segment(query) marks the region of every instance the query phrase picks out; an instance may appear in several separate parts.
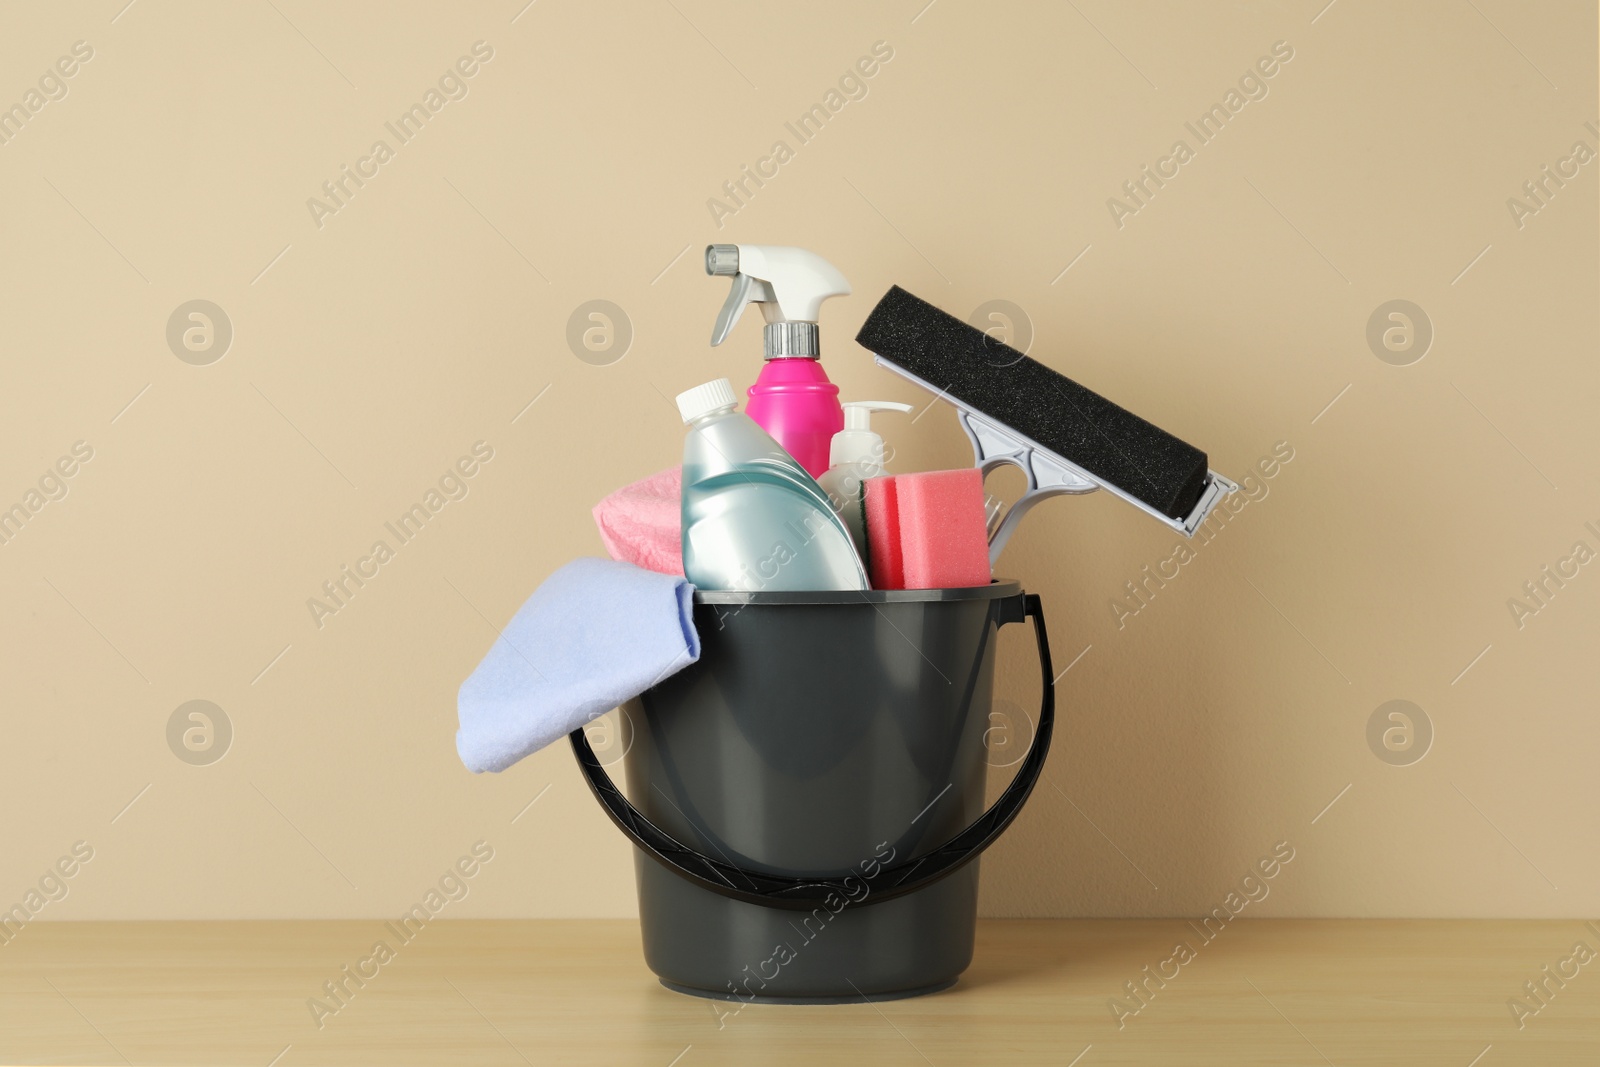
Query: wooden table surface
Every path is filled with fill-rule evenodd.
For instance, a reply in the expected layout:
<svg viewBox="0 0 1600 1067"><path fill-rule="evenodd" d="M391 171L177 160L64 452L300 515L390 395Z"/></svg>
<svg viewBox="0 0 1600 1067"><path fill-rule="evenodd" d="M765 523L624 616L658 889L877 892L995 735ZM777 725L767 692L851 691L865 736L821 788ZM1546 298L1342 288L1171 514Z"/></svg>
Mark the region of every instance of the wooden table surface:
<svg viewBox="0 0 1600 1067"><path fill-rule="evenodd" d="M33 923L0 948L0 1061L9 1064L476 1064L634 1064L657 1067L721 1064L1050 1064L1095 1067L1116 1064L1424 1064L1445 1067L1600 1063L1600 959L1583 966L1572 956L1577 942L1600 950L1600 935L1580 921L1281 921L1244 919L1205 944L1185 921L986 921L980 925L975 963L952 990L918 999L837 1006L734 1006L682 996L661 988L642 962L636 923L625 921L439 921L426 927L335 1013L316 1018L307 1002L385 935L381 922ZM1180 939L1196 947L1188 960L1140 1006L1123 987L1168 959ZM1507 1003L1520 995L1527 1006L1519 1021ZM1112 997L1139 1011L1114 1017ZM1543 980L1542 1004L1523 987Z"/></svg>

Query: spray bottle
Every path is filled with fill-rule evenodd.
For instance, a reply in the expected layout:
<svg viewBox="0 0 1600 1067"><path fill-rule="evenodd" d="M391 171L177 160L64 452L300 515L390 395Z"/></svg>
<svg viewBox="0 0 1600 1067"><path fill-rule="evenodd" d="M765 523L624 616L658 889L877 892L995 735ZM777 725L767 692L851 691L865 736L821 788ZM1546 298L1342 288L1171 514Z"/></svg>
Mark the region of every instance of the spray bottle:
<svg viewBox="0 0 1600 1067"><path fill-rule="evenodd" d="M887 457L883 438L871 428L871 413L878 411L912 412L912 405L883 401L857 401L843 404L844 428L832 437L829 469L817 482L850 532L862 560L869 559L864 507L864 486L867 479L888 473L885 466Z"/></svg>
<svg viewBox="0 0 1600 1067"><path fill-rule="evenodd" d="M749 392L748 415L782 445L814 479L827 471L832 437L844 427L838 387L830 382L820 365L818 320L822 300L851 293L851 287L839 271L816 254L794 247L754 245L709 245L706 250L706 271L711 276L732 276L734 285L714 324L711 345L722 344L749 302L760 303L765 320L764 339L765 366Z"/></svg>

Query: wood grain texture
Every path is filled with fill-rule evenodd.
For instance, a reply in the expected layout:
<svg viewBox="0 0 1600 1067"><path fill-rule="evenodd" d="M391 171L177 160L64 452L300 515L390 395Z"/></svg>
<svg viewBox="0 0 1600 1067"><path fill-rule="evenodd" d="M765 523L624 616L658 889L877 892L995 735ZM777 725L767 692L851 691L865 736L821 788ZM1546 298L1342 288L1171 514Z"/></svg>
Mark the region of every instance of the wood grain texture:
<svg viewBox="0 0 1600 1067"><path fill-rule="evenodd" d="M307 1002L379 941L398 942L380 922L38 923L0 949L0 1060L6 1063L135 1064L602 1064L690 1067L711 1064L1006 1064L1424 1064L1448 1067L1595 1063L1600 1056L1600 975L1581 970L1518 1027L1506 1002L1582 942L1600 946L1600 938L1578 921L1238 921L1207 944L1185 920L985 921L974 964L954 990L910 1001L822 1007L715 1004L665 991L645 968L632 921L440 921L421 931L319 1027ZM1194 955L1120 1027L1108 1005L1114 995L1133 1007L1123 985L1170 956L1180 940Z"/></svg>

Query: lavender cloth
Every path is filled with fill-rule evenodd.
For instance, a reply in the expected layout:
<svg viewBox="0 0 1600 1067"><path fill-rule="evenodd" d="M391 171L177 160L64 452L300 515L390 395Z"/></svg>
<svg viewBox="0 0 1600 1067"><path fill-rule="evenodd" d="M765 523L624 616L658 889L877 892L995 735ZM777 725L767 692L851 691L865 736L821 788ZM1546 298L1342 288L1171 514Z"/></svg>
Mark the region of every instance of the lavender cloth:
<svg viewBox="0 0 1600 1067"><path fill-rule="evenodd" d="M640 693L699 658L701 646L691 618L694 588L682 577L656 573L628 563L582 557L557 570L532 594L459 690L457 748L464 765L473 772L501 771Z"/></svg>

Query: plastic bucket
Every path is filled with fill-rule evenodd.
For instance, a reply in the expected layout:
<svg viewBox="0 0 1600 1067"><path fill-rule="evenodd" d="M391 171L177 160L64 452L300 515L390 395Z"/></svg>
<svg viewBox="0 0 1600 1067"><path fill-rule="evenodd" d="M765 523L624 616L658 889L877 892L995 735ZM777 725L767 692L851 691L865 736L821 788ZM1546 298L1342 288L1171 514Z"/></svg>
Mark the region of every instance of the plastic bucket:
<svg viewBox="0 0 1600 1067"><path fill-rule="evenodd" d="M631 805L614 786L579 729L569 738L594 795L634 845L645 960L666 986L681 992L728 999L809 1002L918 995L950 986L971 961L978 890L978 854L1005 830L1025 802L1043 767L1053 728L1052 669L1041 606L1014 581L967 589L825 593L697 593L694 611L702 658L623 707L634 734L625 758ZM1031 748L1002 797L985 812L985 731L989 728L997 631L1026 617L1033 621L1042 675L1042 705Z"/></svg>

